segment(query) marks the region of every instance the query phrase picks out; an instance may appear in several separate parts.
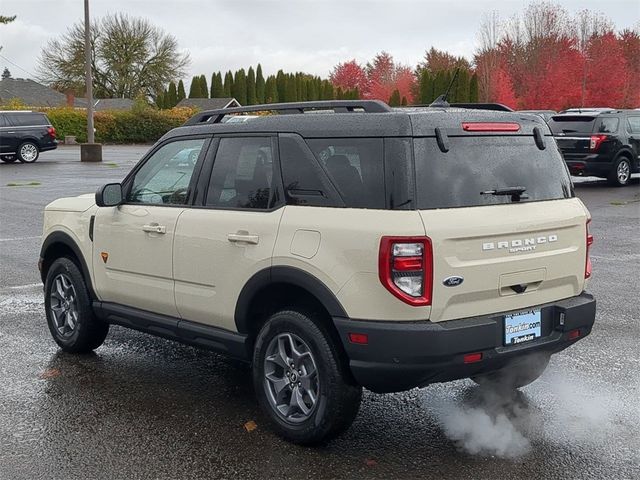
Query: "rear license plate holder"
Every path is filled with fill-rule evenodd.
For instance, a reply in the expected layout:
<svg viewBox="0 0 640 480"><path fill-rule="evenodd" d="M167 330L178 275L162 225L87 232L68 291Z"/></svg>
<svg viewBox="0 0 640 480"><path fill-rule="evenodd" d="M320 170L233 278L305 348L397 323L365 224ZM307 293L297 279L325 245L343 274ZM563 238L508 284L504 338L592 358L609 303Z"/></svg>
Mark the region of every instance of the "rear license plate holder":
<svg viewBox="0 0 640 480"><path fill-rule="evenodd" d="M512 314L504 315L504 346L510 346L517 345L531 341L541 337L542 331L542 321L541 310L531 310Z"/></svg>

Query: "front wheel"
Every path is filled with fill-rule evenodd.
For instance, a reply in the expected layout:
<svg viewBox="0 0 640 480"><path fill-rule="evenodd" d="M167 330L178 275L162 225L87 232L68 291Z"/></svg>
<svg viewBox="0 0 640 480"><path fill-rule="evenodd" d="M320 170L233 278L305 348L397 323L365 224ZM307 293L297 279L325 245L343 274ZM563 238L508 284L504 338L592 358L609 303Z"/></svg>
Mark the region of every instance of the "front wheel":
<svg viewBox="0 0 640 480"><path fill-rule="evenodd" d="M612 169L608 178L610 184L614 186L624 186L628 185L631 179L631 164L629 160L625 157L621 157L615 161Z"/></svg>
<svg viewBox="0 0 640 480"><path fill-rule="evenodd" d="M39 148L35 143L31 142L25 142L21 144L18 150L18 159L23 163L33 163L38 159L39 155Z"/></svg>
<svg viewBox="0 0 640 480"><path fill-rule="evenodd" d="M253 361L253 381L259 405L270 421L277 434L290 441L300 444L314 444L334 438L349 427L357 414L361 402L362 388L353 381L347 367L340 357L337 346L314 316L294 310L287 310L276 313L269 318L259 333L254 350Z"/></svg>
<svg viewBox="0 0 640 480"><path fill-rule="evenodd" d="M63 256L54 261L48 271L45 283L45 309L48 326L54 340L64 351L72 353L85 353L96 349L104 342L109 330L109 325L100 321L94 316L87 287L81 272L73 261Z"/></svg>
<svg viewBox="0 0 640 480"><path fill-rule="evenodd" d="M550 359L549 355L530 355L514 362L499 370L470 378L479 385L491 387L495 389L514 390L528 385L536 380L543 374L547 367Z"/></svg>

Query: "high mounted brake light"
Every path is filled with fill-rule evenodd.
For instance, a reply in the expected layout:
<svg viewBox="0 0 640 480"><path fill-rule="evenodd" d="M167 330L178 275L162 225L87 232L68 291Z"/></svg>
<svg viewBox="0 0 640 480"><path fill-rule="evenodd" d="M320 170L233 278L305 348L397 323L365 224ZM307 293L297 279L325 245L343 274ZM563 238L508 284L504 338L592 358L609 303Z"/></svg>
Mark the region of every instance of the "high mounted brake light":
<svg viewBox="0 0 640 480"><path fill-rule="evenodd" d="M431 240L427 237L403 237L383 236L380 243L379 260L379 277L385 288L402 301L413 306L420 306L431 305L433 277L433 257Z"/></svg>
<svg viewBox="0 0 640 480"><path fill-rule="evenodd" d="M518 123L506 122L464 122L461 124L464 131L471 132L516 132L520 130L520 126Z"/></svg>
<svg viewBox="0 0 640 480"><path fill-rule="evenodd" d="M600 147L603 142L608 138L607 135L592 135L590 138L590 150L593 151L597 151Z"/></svg>

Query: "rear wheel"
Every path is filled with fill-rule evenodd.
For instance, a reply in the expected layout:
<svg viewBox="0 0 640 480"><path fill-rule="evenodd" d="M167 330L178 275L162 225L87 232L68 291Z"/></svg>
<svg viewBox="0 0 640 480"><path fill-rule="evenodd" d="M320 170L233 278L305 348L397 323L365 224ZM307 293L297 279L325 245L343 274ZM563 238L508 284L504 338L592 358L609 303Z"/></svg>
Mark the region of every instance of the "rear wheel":
<svg viewBox="0 0 640 480"><path fill-rule="evenodd" d="M39 147L34 143L29 141L21 144L18 150L18 159L23 163L33 163L38 159L39 155Z"/></svg>
<svg viewBox="0 0 640 480"><path fill-rule="evenodd" d="M354 383L346 367L341 360L336 345L312 315L292 310L277 312L269 318L258 335L253 356L253 382L260 407L270 420L274 430L285 439L300 444L313 444L332 439L348 428L357 414L361 402L362 388Z"/></svg>
<svg viewBox="0 0 640 480"><path fill-rule="evenodd" d="M528 385L538 379L545 371L549 363L550 357L546 355L542 356L536 355L522 358L514 362L499 370L485 374L471 377L474 382L482 386L487 386L499 390L514 390Z"/></svg>
<svg viewBox="0 0 640 480"><path fill-rule="evenodd" d="M12 163L16 161L17 159L15 156L11 155L7 155L5 156L1 156L0 159L2 162L7 163Z"/></svg>
<svg viewBox="0 0 640 480"><path fill-rule="evenodd" d="M85 353L96 349L104 342L109 330L109 325L100 321L94 316L87 288L82 274L74 262L68 258L64 257L56 259L48 270L45 285L45 308L48 327L56 343L65 351L73 353Z"/></svg>
<svg viewBox="0 0 640 480"><path fill-rule="evenodd" d="M629 184L631 177L631 164L629 159L625 157L620 157L615 161L612 169L608 177L609 183L615 186L625 186Z"/></svg>

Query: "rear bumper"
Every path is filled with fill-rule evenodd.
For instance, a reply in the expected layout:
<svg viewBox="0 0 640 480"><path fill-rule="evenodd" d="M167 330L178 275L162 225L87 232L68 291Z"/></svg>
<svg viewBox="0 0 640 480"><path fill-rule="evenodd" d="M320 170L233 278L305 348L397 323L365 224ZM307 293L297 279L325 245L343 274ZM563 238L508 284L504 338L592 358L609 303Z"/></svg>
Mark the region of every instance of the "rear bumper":
<svg viewBox="0 0 640 480"><path fill-rule="evenodd" d="M595 319L596 301L591 295L584 293L576 297L533 307L542 311L542 336L535 340L515 346L503 346L504 328L503 315L507 313L434 323L428 321L414 322L392 322L357 320L334 317L334 321L347 354L352 374L358 383L374 392L386 392L401 391L430 384L464 378L500 369L518 358L535 353L553 354L566 348L590 333ZM349 343L348 333L363 333L368 335L368 345ZM466 353L482 353L482 361L466 365L462 359ZM569 339L569 332L579 330L579 337Z"/></svg>
<svg viewBox="0 0 640 480"><path fill-rule="evenodd" d="M613 165L613 159L610 155L594 154L577 154L565 153L563 155L566 163L571 175L578 176L607 176L609 173Z"/></svg>

